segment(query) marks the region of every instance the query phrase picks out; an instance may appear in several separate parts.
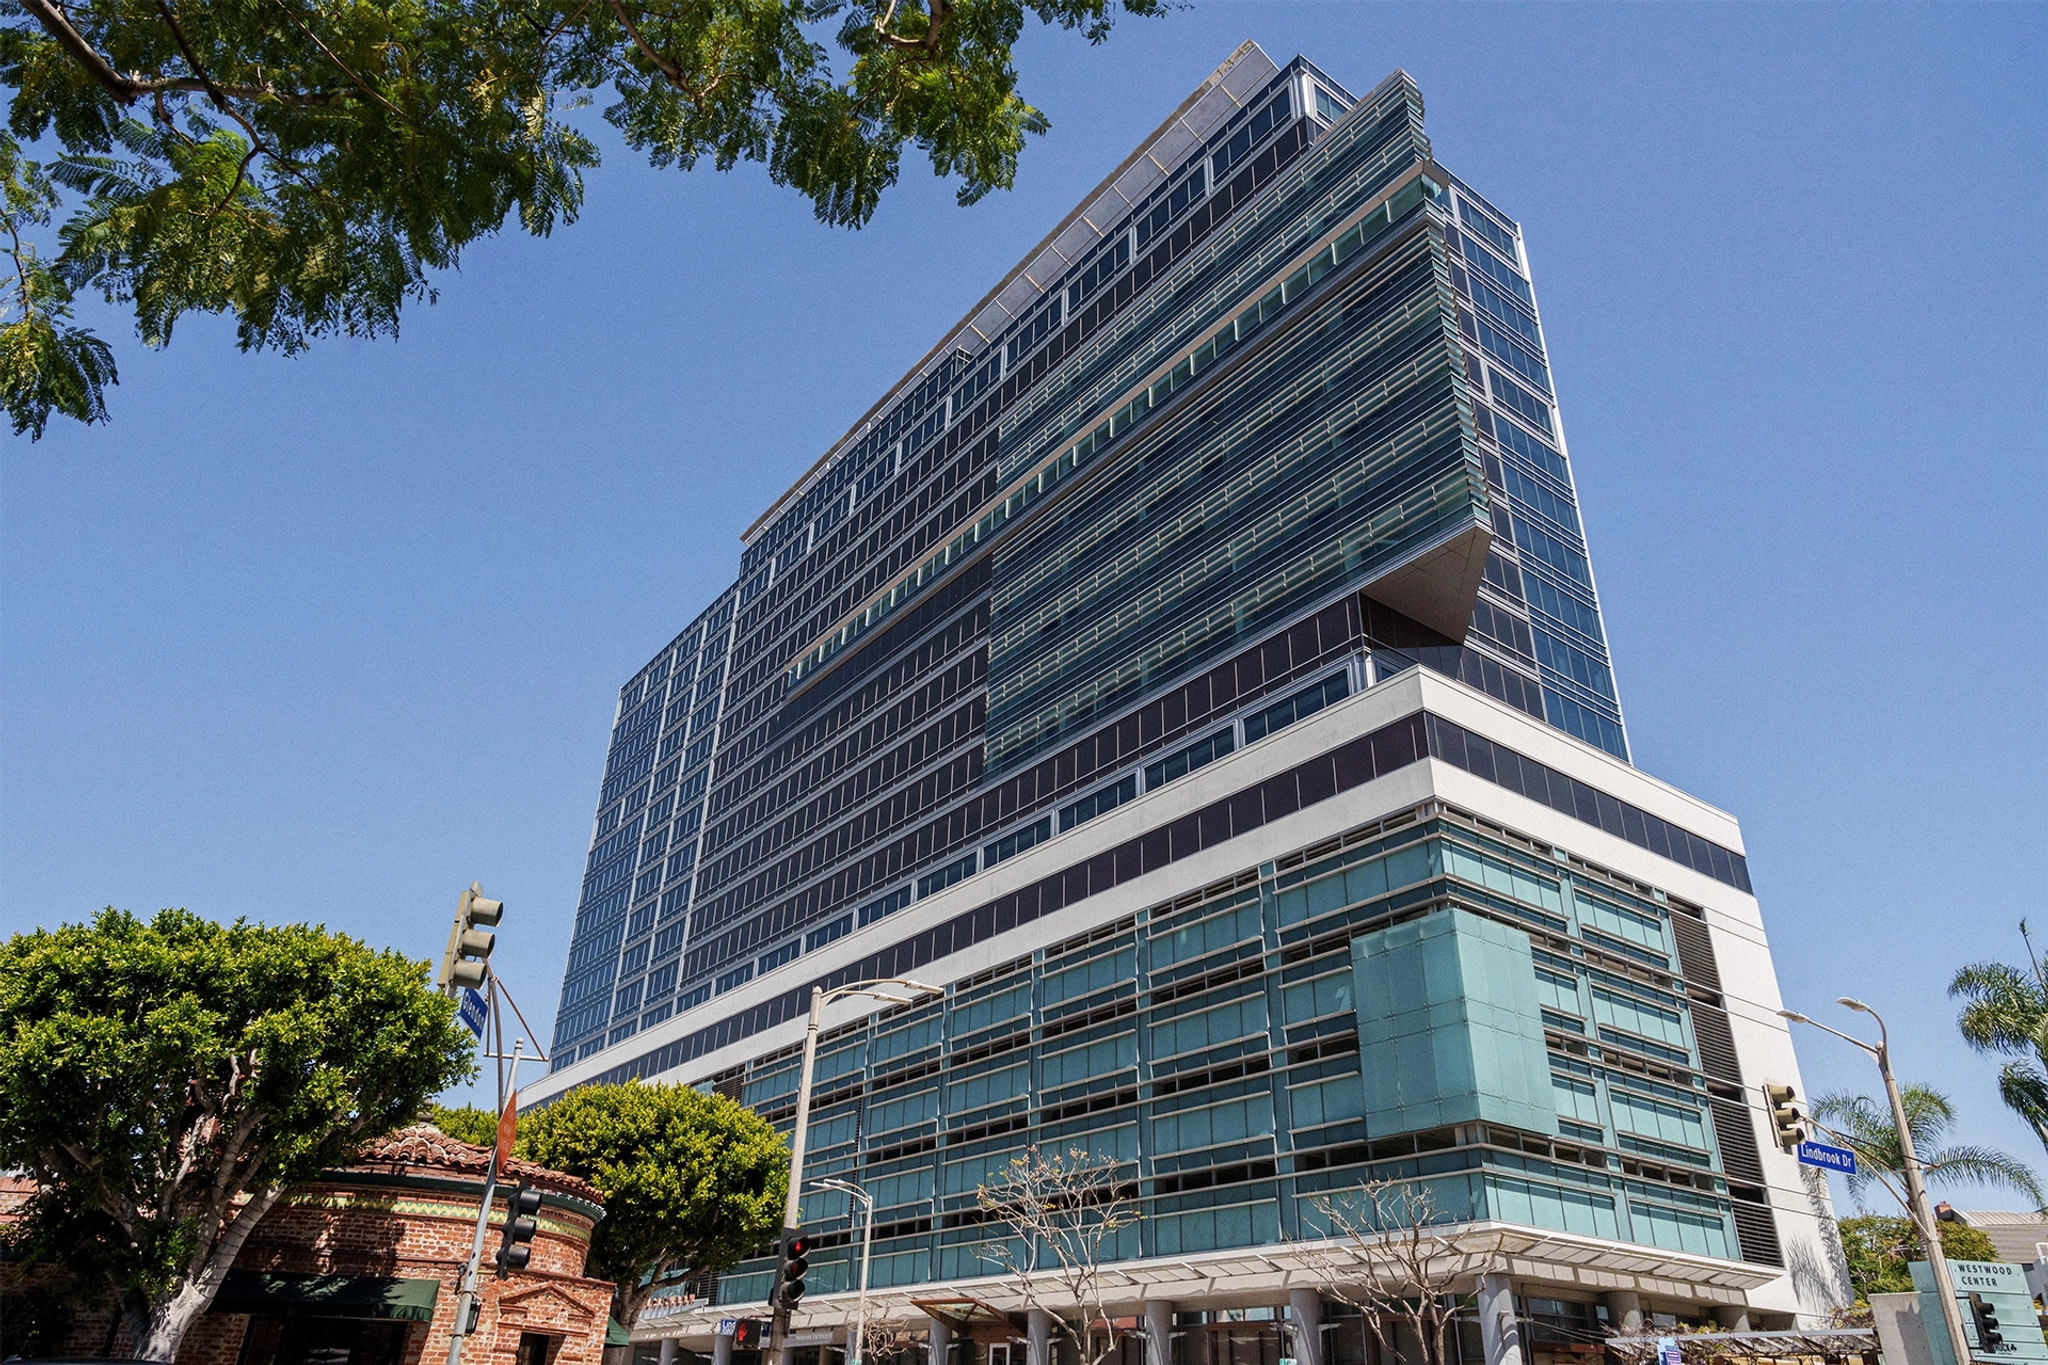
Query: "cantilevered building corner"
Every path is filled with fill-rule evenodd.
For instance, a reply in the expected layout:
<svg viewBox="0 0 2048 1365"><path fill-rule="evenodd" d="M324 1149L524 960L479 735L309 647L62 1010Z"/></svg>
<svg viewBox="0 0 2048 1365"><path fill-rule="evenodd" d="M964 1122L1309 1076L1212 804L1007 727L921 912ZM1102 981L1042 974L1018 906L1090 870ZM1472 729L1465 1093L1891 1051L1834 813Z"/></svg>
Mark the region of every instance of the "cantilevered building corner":
<svg viewBox="0 0 2048 1365"><path fill-rule="evenodd" d="M1248 1350L1335 1365L1367 1358L1360 1322L1317 1298L1317 1199L1387 1177L1421 1179L1493 1266L1471 1289L1525 1320L1518 1339L1476 1322L1465 1353L1494 1365L1667 1315L1805 1326L1846 1295L1824 1190L1770 1143L1756 1088L1797 1074L1736 821L1632 767L1520 229L1432 158L1416 85L1399 71L1357 98L1302 58L1282 67L1246 43L746 532L737 581L622 689L546 1082L536 1094L638 1076L714 1087L788 1126L811 987L906 975L943 987L943 999L880 1016L828 1017L809 1137L812 1169L860 1182L877 1205L870 1312L933 1342L933 1365L992 1365L1020 1296L981 1260L975 1189L1026 1147L1084 1148L1120 1162L1145 1213L1117 1270L1131 1319L1172 1325L1171 1365L1221 1365ZM844 1197L815 1194L804 1216L823 1241L792 1342L801 1355L844 1335L855 1255ZM650 1318L639 1331L709 1350L716 1322L762 1304L773 1266L751 1261ZM918 1304L943 1292L989 1310L951 1341Z"/></svg>

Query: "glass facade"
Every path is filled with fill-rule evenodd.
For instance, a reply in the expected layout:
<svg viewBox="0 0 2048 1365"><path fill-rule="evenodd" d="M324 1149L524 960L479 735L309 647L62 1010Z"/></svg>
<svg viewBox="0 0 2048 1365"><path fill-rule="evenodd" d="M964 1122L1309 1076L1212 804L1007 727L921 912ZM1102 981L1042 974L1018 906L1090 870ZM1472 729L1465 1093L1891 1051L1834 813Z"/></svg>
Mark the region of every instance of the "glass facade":
<svg viewBox="0 0 2048 1365"><path fill-rule="evenodd" d="M1248 45L747 533L737 582L622 689L554 1038L555 1085L678 1075L792 1124L798 1048L786 1044L815 987L915 974L944 995L824 1035L806 1175L855 1178L875 1199L874 1284L880 1288L985 1275L976 1188L1028 1145L1110 1158L1143 1211L1114 1254L1164 1258L1327 1235L1317 1199L1389 1175L1424 1181L1444 1212L1773 1267L1785 1265L1704 912L1674 887L1752 889L1742 854L1597 785L1637 791L1605 635L1520 229L1432 159L1418 89L1400 72L1356 98L1303 59L1278 67ZM843 1195L805 1199L816 1291L847 1289L854 1235ZM773 1265L756 1259L717 1281L717 1304L760 1303ZM1659 886L1580 855L1585 846L1685 870ZM1495 805L1584 835L1569 849L1516 832ZM1378 805L1347 794L1419 766L1432 776ZM1451 720L1471 705L1519 748ZM1521 714L1492 707L1412 670L1453 677Z"/></svg>
<svg viewBox="0 0 2048 1365"><path fill-rule="evenodd" d="M879 405L749 532L737 583L622 689L553 1041L558 1066L594 1054L974 872L1118 801L1083 788L1103 765L1187 766L1196 727L1351 656L1378 678L1415 664L1449 674L1624 759L1626 742L1519 229L1431 159L1418 89L1400 72L1359 100L1303 59L1278 69L1256 52L1255 84L1210 96L1147 142L1143 178L1122 177ZM1252 742L1258 722L1236 719L1232 741Z"/></svg>
<svg viewBox="0 0 2048 1365"><path fill-rule="evenodd" d="M1318 1195L1394 1174L1426 1181L1443 1210L1714 1256L1776 1262L1780 1254L1756 1192L1727 1177L1757 1160L1744 1110L1726 1108L1725 1019L1710 1003L1718 984L1697 906L1431 802L950 984L942 1001L880 1015L821 1038L806 1172L857 1179L876 1201L873 1283L884 1286L985 1275L975 1189L1027 1145L1088 1151L1120 1162L1145 1214L1118 1249L1125 1256L1168 1256L1319 1235ZM1463 958L1469 1026L1514 1044L1480 1049L1472 1089L1501 1098L1417 1104L1411 1076L1401 1122L1386 1117L1392 1066L1371 1058L1411 1036L1417 1007L1397 972L1435 944ZM787 1047L704 1081L786 1127L793 1121L799 1048ZM808 1279L821 1292L848 1288L853 1245L844 1195L807 1195L802 1218L822 1244ZM760 1302L774 1267L747 1262L718 1282L719 1303Z"/></svg>

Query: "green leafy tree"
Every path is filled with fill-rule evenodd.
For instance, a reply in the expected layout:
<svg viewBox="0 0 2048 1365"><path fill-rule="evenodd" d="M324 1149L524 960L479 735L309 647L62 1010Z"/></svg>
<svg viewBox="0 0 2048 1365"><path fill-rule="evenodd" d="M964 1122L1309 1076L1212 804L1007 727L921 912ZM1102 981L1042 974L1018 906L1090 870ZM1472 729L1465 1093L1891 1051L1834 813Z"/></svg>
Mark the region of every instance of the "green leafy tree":
<svg viewBox="0 0 2048 1365"><path fill-rule="evenodd" d="M2038 960L2031 960L2031 971L1998 962L1984 962L1962 967L1949 985L1949 994L1966 1002L1957 1022L1964 1039L1979 1052L2010 1057L1999 1073L1999 1092L2005 1104L2028 1123L2048 1149L2048 980ZM2019 928L2033 958L2025 920Z"/></svg>
<svg viewBox="0 0 2048 1365"><path fill-rule="evenodd" d="M33 1175L40 1188L13 1236L23 1251L110 1287L140 1358L172 1360L189 1326L210 1304L251 1231L286 1189L351 1158L363 1143L414 1120L433 1093L471 1073L471 1038L454 1019L452 1002L428 986L426 965L315 926L221 925L175 909L146 920L109 908L89 924L15 935L0 946L0 1165Z"/></svg>
<svg viewBox="0 0 2048 1365"><path fill-rule="evenodd" d="M1909 1263L1919 1257L1918 1238L1906 1217L1866 1214L1838 1220L1855 1300L1867 1302L1872 1294L1913 1292ZM1944 1253L1949 1259L1991 1261L2000 1259L1987 1233L1958 1222L1941 1222L1940 1232Z"/></svg>
<svg viewBox="0 0 2048 1365"><path fill-rule="evenodd" d="M819 220L844 227L865 224L909 151L921 152L967 203L1012 184L1024 142L1049 124L1020 94L1012 53L1029 18L1103 41L1119 14L1157 15L1171 0L293 0L12 0L0 5L0 81L11 98L7 124L21 141L54 140L55 164L20 163L25 207L6 201L10 232L45 221L60 188L78 197L46 279L18 245L14 312L0 313L8 409L18 428L39 431L52 411L90 421L104 418L98 389L115 378L104 347L58 324L70 291L89 287L133 308L143 341L161 346L186 312L232 314L242 348L295 352L319 336L395 333L403 304L433 298L432 276L510 219L535 236L577 217L598 149L569 115L595 101L626 144L659 166L763 164L772 180L808 196ZM818 35L832 33L841 70Z"/></svg>
<svg viewBox="0 0 2048 1365"><path fill-rule="evenodd" d="M588 1180L602 1193L606 1212L593 1237L588 1273L617 1283L620 1321L630 1327L655 1289L680 1278L729 1268L771 1238L779 1228L787 1186L789 1152L769 1122L729 1099L677 1084L631 1083L578 1088L520 1117L517 1156Z"/></svg>
<svg viewBox="0 0 2048 1365"><path fill-rule="evenodd" d="M1942 1145L1955 1125L1955 1112L1948 1098L1927 1086L1907 1085L1901 1091L1902 1104L1924 1178L1933 1183L1990 1185L2025 1193L2037 1206L2043 1203L2042 1189L2032 1171L2015 1157L1984 1146ZM1866 1096L1837 1092L1820 1097L1813 1106L1813 1116L1856 1155L1857 1172L1846 1177L1850 1192L1859 1201L1873 1182L1893 1196L1903 1210L1909 1207L1905 1188L1903 1148L1889 1107Z"/></svg>
<svg viewBox="0 0 2048 1365"><path fill-rule="evenodd" d="M489 1111L475 1106L449 1107L436 1104L430 1108L430 1119L443 1134L477 1146L488 1148L495 1146L498 1117Z"/></svg>

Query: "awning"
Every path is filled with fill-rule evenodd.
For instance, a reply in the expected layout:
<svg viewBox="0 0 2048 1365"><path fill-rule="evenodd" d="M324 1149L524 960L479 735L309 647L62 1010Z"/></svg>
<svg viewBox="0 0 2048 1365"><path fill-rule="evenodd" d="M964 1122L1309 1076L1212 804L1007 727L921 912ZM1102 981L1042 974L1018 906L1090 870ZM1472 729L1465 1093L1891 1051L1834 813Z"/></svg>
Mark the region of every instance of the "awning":
<svg viewBox="0 0 2048 1365"><path fill-rule="evenodd" d="M212 1306L212 1311L260 1314L268 1316L374 1319L431 1322L441 1282L437 1279L231 1271Z"/></svg>
<svg viewBox="0 0 2048 1365"><path fill-rule="evenodd" d="M607 1319L606 1346L632 1345L632 1338L629 1331L613 1318Z"/></svg>

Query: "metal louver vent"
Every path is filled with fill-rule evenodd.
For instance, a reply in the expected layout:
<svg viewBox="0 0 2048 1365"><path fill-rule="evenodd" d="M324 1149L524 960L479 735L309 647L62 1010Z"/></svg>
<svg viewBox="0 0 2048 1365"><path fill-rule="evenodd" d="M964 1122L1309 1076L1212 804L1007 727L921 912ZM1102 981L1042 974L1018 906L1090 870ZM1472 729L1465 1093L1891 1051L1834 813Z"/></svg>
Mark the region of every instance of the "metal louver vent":
<svg viewBox="0 0 2048 1365"><path fill-rule="evenodd" d="M1785 1264L1772 1213L1768 1208L1736 1201L1732 1206L1742 1260L1752 1263L1780 1267Z"/></svg>
<svg viewBox="0 0 2048 1365"><path fill-rule="evenodd" d="M1709 1077L1739 1085L1743 1083L1727 1014L1716 1006L1694 999L1689 1005L1703 1070Z"/></svg>
<svg viewBox="0 0 2048 1365"><path fill-rule="evenodd" d="M1704 922L1674 908L1669 919L1672 928L1682 972L1688 982L1719 994L1722 987L1708 929Z"/></svg>
<svg viewBox="0 0 2048 1365"><path fill-rule="evenodd" d="M1759 1150L1748 1111L1739 1102L1715 1096L1710 1102L1725 1172L1731 1180L1762 1184L1764 1179Z"/></svg>

